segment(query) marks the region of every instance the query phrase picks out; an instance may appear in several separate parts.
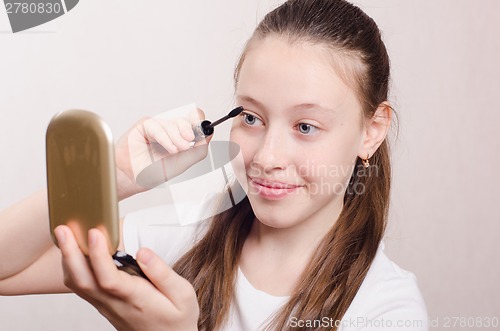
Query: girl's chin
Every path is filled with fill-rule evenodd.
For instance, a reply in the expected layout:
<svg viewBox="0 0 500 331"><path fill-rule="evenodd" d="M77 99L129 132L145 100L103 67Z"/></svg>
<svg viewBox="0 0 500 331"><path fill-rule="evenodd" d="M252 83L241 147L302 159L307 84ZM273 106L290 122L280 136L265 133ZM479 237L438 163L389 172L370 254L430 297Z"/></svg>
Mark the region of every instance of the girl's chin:
<svg viewBox="0 0 500 331"><path fill-rule="evenodd" d="M260 224L268 228L277 229L287 229L292 227L297 223L292 220L286 217L280 217L278 220L275 215L269 217L266 215L259 215L261 216L256 216L256 221L260 222Z"/></svg>
<svg viewBox="0 0 500 331"><path fill-rule="evenodd" d="M294 204L282 203L272 201L264 200L258 197L250 198L250 203L258 221L267 227L280 229L289 228L300 222L299 218L300 211L293 208Z"/></svg>

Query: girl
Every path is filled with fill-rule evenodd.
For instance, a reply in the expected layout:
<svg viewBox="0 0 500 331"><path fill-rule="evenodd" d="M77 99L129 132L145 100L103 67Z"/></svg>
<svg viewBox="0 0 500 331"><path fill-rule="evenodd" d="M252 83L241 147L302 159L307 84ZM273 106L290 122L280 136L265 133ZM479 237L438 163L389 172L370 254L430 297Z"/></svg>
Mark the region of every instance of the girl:
<svg viewBox="0 0 500 331"><path fill-rule="evenodd" d="M57 229L56 236L61 249L64 273L56 266L60 252L32 224L40 215L23 215L18 211L28 204L44 209L41 197L35 197L4 212L2 224L11 239L2 239L2 245L16 246L17 260L2 268L0 290L5 294L63 292L70 289L91 303L119 329L134 330L255 330L328 329L351 330L391 329L404 330L427 330L426 309L413 275L400 269L384 255L382 241L388 209L390 181L390 164L386 137L390 126L392 109L387 101L389 80L389 60L376 23L358 8L343 0L289 0L265 17L246 45L235 72L236 103L246 109L232 124L231 141L240 144L246 170L239 180L248 188L248 196L235 207L214 217L195 241L189 239L195 232L170 233L171 237L181 237L183 243L194 242L169 262L176 262L171 270L149 249L137 251L138 263L156 287L143 280L116 270L108 254L103 234L94 229L89 232L89 264L79 250L69 229L63 226ZM179 119L168 124L149 121L136 127L149 142L156 141L170 153L186 150L193 137L187 120ZM137 230L137 220L160 217L149 212L132 215L125 220L123 237L125 249L136 241L156 243L154 251L165 251L173 243L167 238L156 240L155 233ZM141 190L132 182L127 160L126 141L116 148L121 198ZM24 244L20 240L30 226L37 239Z"/></svg>

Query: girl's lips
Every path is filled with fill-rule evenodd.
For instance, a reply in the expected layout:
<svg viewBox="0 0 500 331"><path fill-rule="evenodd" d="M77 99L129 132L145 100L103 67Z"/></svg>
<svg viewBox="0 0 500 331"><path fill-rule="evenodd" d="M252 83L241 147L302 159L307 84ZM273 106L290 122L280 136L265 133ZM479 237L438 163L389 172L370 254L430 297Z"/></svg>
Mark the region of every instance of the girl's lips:
<svg viewBox="0 0 500 331"><path fill-rule="evenodd" d="M254 178L249 177L252 186L256 188L258 193L262 198L272 200L278 200L283 198L297 189L301 187L300 185L289 184L277 181L271 181L262 179Z"/></svg>

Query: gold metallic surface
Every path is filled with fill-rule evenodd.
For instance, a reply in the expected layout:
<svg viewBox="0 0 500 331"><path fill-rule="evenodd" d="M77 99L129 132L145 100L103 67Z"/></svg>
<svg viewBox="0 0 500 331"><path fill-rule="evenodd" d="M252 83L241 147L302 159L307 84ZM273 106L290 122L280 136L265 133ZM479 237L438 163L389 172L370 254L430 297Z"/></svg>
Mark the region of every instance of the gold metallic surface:
<svg viewBox="0 0 500 331"><path fill-rule="evenodd" d="M46 135L47 182L49 207L50 227L53 240L57 244L54 234L54 230L58 225L65 224L71 228L77 239L78 243L84 254L88 255L88 230L92 228L99 228L108 238L109 253L114 253L118 247L119 237L118 204L113 141L111 131L107 124L100 117L93 113L81 110L68 110L56 115L49 124Z"/></svg>

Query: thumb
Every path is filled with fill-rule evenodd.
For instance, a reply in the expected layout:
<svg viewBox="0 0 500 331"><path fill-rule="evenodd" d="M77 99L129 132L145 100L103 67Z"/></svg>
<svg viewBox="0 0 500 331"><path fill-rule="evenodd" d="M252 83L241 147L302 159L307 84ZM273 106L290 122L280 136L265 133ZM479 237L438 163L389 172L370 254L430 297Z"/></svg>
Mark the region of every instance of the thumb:
<svg viewBox="0 0 500 331"><path fill-rule="evenodd" d="M192 285L185 279L179 275L159 257L152 251L146 248L141 248L137 254L137 261L142 270L159 291L163 293L179 310L194 303L197 304L196 294Z"/></svg>

